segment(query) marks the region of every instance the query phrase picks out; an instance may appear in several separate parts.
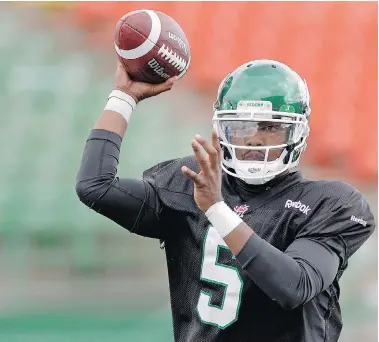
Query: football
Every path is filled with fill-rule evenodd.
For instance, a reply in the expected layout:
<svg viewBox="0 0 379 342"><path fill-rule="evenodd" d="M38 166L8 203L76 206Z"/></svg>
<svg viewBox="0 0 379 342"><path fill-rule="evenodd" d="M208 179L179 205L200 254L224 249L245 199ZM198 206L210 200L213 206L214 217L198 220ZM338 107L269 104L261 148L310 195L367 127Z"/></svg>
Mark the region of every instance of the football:
<svg viewBox="0 0 379 342"><path fill-rule="evenodd" d="M150 10L138 10L126 14L117 23L115 34L115 49L122 63L133 80L156 84L161 83L174 76L182 77L186 72L189 66L191 57L189 43L180 25L172 18L166 14L158 11Z"/></svg>

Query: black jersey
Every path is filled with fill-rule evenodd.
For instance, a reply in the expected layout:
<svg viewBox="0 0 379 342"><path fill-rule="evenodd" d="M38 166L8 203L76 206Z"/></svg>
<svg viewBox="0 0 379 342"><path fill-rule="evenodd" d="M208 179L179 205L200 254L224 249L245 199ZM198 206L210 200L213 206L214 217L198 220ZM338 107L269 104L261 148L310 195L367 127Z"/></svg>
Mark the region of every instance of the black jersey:
<svg viewBox="0 0 379 342"><path fill-rule="evenodd" d="M346 183L337 181L308 181L297 172L287 174L261 186L249 186L234 178L223 174L222 193L227 205L235 210L257 235L285 254L293 242L299 239L314 241L328 248L339 260L338 271L333 281L319 293L295 308L284 308L266 294L250 276L207 220L205 214L198 209L193 197L193 184L180 170L183 165L198 171L194 156L161 163L145 172L143 181L118 179L115 175L121 138L95 129L88 140L78 178L77 192L82 201L95 210L108 217L134 233L164 240L168 271L175 342L308 342L315 341L332 342L337 341L343 326L339 304L339 279L347 266L349 257L359 248L372 232L374 227L373 217L366 202L358 191Z"/></svg>

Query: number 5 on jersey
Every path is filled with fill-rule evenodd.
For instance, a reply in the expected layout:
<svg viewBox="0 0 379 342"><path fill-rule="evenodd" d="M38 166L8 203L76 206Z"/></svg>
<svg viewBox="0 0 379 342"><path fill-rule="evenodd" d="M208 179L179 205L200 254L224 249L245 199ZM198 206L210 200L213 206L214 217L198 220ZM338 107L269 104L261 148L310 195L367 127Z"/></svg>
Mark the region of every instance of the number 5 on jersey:
<svg viewBox="0 0 379 342"><path fill-rule="evenodd" d="M210 226L204 240L202 266L200 279L205 282L221 285L224 289L224 295L222 301L221 306L211 305L212 294L205 289L201 290L197 308L200 319L203 323L217 326L221 329L224 329L233 323L237 320L240 306L243 285L243 281L237 268L232 266L225 265L218 263L219 252L220 248L230 249L228 247L212 225Z"/></svg>

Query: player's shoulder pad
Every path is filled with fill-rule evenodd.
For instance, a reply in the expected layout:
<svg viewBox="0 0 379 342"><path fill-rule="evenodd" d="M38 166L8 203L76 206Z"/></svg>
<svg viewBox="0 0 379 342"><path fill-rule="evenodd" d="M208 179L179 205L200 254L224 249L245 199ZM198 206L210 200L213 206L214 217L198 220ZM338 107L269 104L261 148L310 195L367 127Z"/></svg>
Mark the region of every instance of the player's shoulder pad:
<svg viewBox="0 0 379 342"><path fill-rule="evenodd" d="M356 205L359 206L363 206L369 208L368 203L360 191L350 184L343 181L330 180L332 181L324 180L307 180L303 179L302 186L298 188L298 193L299 199L310 205L320 213L326 211L332 211L347 205L352 206Z"/></svg>
<svg viewBox="0 0 379 342"><path fill-rule="evenodd" d="M351 185L342 181L305 181L301 191L301 196L296 204L300 203L307 207L302 211L308 213L302 216L302 221L297 234L298 238L304 236L310 237L327 238L338 235L343 240L340 241L329 241L329 245L343 257L350 257L373 232L376 227L376 223L368 202L361 192ZM341 253L341 241L343 241L343 251ZM302 209L298 207L298 211Z"/></svg>
<svg viewBox="0 0 379 342"><path fill-rule="evenodd" d="M192 181L185 175L181 171L182 166L186 166L196 172L200 172L200 168L197 164L194 156L185 157L171 160L160 163L150 168L143 173L143 179L151 184L156 190L164 205L176 210L191 212L197 212L198 209L193 197L194 189Z"/></svg>

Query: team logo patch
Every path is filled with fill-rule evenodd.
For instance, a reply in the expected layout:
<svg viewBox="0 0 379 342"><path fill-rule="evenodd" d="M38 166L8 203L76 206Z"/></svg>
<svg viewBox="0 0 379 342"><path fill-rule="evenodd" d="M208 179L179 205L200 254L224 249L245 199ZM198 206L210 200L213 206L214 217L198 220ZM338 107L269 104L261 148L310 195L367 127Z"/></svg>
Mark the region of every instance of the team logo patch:
<svg viewBox="0 0 379 342"><path fill-rule="evenodd" d="M293 106L286 104L282 105L279 109L279 112L284 112L295 113L295 108Z"/></svg>
<svg viewBox="0 0 379 342"><path fill-rule="evenodd" d="M242 218L244 214L248 211L249 207L248 205L239 205L241 206L236 206L235 205L234 210L238 215L238 216Z"/></svg>

